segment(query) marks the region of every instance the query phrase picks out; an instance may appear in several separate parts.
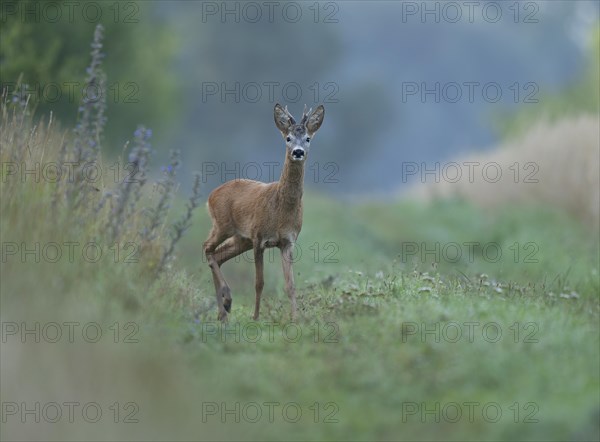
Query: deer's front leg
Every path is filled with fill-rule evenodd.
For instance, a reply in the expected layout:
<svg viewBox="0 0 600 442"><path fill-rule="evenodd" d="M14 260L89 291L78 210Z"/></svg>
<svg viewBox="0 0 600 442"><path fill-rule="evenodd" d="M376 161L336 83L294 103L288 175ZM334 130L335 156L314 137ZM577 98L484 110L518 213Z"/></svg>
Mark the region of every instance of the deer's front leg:
<svg viewBox="0 0 600 442"><path fill-rule="evenodd" d="M255 309L253 319L257 321L259 317L260 303L261 297L264 285L263 269L264 259L263 261L264 253L264 249L260 243L254 244L254 249L255 269L256 273L255 288L256 292Z"/></svg>
<svg viewBox="0 0 600 442"><path fill-rule="evenodd" d="M286 293L290 299L291 305L291 319L295 320L297 315L296 298L292 265L292 260L293 244L289 243L281 248L282 259L283 273L284 273Z"/></svg>

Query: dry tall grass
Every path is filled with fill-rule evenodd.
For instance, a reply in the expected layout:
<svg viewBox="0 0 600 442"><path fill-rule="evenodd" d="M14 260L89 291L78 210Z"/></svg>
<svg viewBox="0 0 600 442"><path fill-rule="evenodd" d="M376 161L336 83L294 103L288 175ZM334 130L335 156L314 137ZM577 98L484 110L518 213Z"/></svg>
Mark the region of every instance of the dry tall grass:
<svg viewBox="0 0 600 442"><path fill-rule="evenodd" d="M500 207L510 204L537 204L551 206L564 210L587 225L597 230L600 224L600 124L598 115L586 115L562 120L554 124L543 122L536 124L519 139L508 142L489 152L478 152L456 161L463 175L456 179L456 168L447 165L447 174L442 173L445 165L441 165L440 179L437 183L430 177L406 192L404 197L426 200L456 197L465 199L483 208ZM476 163L472 168L473 173L469 176L468 162ZM497 178L498 169L503 174ZM486 173L482 172L487 165Z"/></svg>

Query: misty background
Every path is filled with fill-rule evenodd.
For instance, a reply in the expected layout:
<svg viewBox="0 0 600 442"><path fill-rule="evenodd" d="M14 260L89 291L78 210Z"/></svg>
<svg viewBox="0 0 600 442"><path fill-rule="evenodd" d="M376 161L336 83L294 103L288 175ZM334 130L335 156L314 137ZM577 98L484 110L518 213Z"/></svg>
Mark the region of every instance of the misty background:
<svg viewBox="0 0 600 442"><path fill-rule="evenodd" d="M62 86L63 96L49 103L41 93L41 112L53 109L67 123L75 118L78 97L67 97L65 82L81 80L95 22L105 22L109 115L117 116L108 124L104 150L118 156L139 122L153 129L154 156L165 165L171 148L182 149L182 180L189 183L192 171L202 171L205 194L222 182L239 176L267 181L279 178L284 146L271 115L276 102L287 105L292 113L299 116L304 106L326 105L325 123L314 141L308 160L306 186L339 196L359 194L395 194L419 177L403 175L402 164L412 162L434 168L434 162L451 161L463 153L490 148L531 120L527 116L561 113L548 105L555 95L583 84L593 59L592 35L598 19L598 3L585 1L497 2L478 2L471 9L459 2L366 2L278 3L158 1L125 3L116 10L104 2L101 19L69 20L64 13L59 23L28 21L21 8L15 13L4 8L2 20L7 27L0 57L3 85L23 74L23 83L42 85L54 82ZM598 106L589 89L579 96L579 108Z"/></svg>

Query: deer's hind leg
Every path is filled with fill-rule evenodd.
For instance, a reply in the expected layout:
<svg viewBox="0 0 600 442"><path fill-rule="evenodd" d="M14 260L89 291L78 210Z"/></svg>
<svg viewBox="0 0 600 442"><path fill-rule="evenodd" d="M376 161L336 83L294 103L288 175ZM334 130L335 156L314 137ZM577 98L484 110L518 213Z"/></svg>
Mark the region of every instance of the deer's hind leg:
<svg viewBox="0 0 600 442"><path fill-rule="evenodd" d="M214 254L215 259L219 268L222 264L231 259L252 248L252 241L237 235L229 238L218 247ZM232 298L231 298L230 290L223 293L223 303L225 310L229 313L231 310Z"/></svg>
<svg viewBox="0 0 600 442"><path fill-rule="evenodd" d="M215 251L219 245L225 241L229 235L223 233L213 227L208 238L203 245L203 250L207 259L208 264L211 269L215 289L218 308L218 319L222 321L227 321L227 311L224 305L224 299L228 299L228 305L230 310L231 302L231 291L221 271L219 263L215 257Z"/></svg>

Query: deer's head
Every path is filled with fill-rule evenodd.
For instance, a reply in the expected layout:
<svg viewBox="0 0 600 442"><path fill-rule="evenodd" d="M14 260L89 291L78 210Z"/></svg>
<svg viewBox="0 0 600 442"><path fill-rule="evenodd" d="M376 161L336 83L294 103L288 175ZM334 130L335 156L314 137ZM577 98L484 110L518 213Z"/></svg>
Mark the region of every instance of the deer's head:
<svg viewBox="0 0 600 442"><path fill-rule="evenodd" d="M320 127L324 118L324 107L320 104L313 112L312 108L307 112L305 106L301 121L297 123L293 116L287 111L287 105L284 109L281 105L276 104L274 110L274 119L277 127L286 141L286 153L292 161L304 161L307 157L311 141L314 135Z"/></svg>

